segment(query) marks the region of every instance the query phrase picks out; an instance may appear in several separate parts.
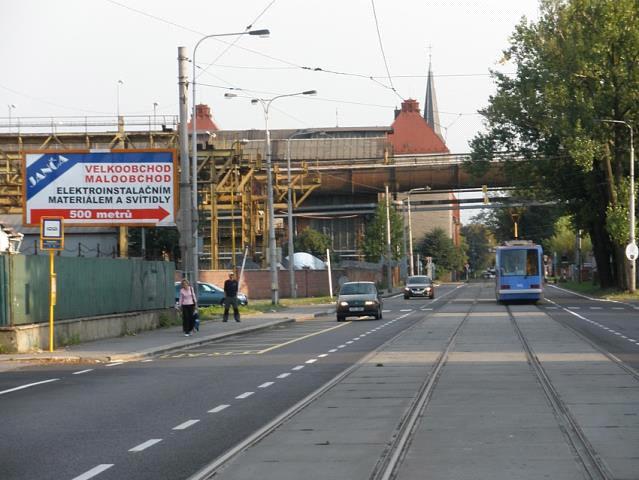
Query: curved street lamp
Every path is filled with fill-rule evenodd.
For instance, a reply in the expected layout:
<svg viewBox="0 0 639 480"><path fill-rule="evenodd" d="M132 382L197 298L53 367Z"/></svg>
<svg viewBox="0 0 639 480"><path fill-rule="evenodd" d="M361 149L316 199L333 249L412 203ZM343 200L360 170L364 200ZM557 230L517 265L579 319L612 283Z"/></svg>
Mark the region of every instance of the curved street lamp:
<svg viewBox="0 0 639 480"><path fill-rule="evenodd" d="M410 275L413 276L414 274L413 247L412 225L411 208L411 204L410 199L411 193L416 192L422 192L429 191L431 187L417 187L409 190L407 194L408 221L409 233L408 231L409 241L409 247Z"/></svg>
<svg viewBox="0 0 639 480"><path fill-rule="evenodd" d="M272 158L270 132L268 125L268 117L271 104L276 100L281 98L304 95L314 95L318 92L315 90L308 90L300 92L280 95L267 99L255 98L251 100L251 104L259 104L263 107L265 122L266 148L267 172L267 199L268 221L268 232L269 264L271 275L271 299L273 306L279 303L279 286L276 259L274 217L273 192L272 163ZM228 99L233 95L225 95Z"/></svg>
<svg viewBox="0 0 639 480"><path fill-rule="evenodd" d="M192 215L192 230L193 254L193 277L192 281L197 282L199 275L198 234L198 219L197 188L197 126L196 103L196 53L198 48L202 42L210 38L217 37L247 35L264 37L268 37L271 32L267 29L259 29L240 32L207 35L201 38L196 44L193 50L192 63L192 145L191 171Z"/></svg>

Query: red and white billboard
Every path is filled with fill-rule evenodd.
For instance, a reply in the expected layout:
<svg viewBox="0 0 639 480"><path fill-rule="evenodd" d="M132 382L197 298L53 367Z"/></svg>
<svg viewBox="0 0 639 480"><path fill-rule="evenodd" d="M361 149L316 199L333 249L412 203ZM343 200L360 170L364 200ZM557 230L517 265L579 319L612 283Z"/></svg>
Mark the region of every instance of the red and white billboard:
<svg viewBox="0 0 639 480"><path fill-rule="evenodd" d="M177 207L177 173L176 154L174 150L155 149L148 150L35 151L24 153L23 170L24 187L23 208L25 225L39 225L41 217L51 216L64 218L65 225L144 226L174 226Z"/></svg>

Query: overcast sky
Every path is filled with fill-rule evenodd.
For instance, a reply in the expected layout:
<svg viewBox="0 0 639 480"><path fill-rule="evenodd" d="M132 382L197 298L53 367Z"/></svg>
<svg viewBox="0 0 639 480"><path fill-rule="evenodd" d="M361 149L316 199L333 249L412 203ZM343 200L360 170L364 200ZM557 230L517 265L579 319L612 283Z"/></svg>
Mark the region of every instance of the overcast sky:
<svg viewBox="0 0 639 480"><path fill-rule="evenodd" d="M24 0L2 2L0 9L0 60L3 66L0 81L1 117L18 117L116 115L119 79L120 111L122 115L151 115L156 101L158 114L177 114L177 46L186 46L190 58L195 44L203 35L244 31L248 25L271 29L270 39L242 35L231 49L232 37L206 39L197 50L197 100L210 106L220 129L264 129L263 110L251 104L249 99L316 89L317 97L287 98L274 101L269 117L271 128L315 128L341 126L386 126L393 122L393 109L399 106L402 98L415 98L423 105L430 52L443 133L452 153L468 152L468 142L481 128L481 119L475 112L485 105L495 86L487 74L490 68L509 69L498 64L515 26L523 16L535 20L538 14L538 0L288 0L182 1L150 0ZM240 96L229 101L223 96L231 87ZM311 71L302 67L319 68L337 73Z"/></svg>

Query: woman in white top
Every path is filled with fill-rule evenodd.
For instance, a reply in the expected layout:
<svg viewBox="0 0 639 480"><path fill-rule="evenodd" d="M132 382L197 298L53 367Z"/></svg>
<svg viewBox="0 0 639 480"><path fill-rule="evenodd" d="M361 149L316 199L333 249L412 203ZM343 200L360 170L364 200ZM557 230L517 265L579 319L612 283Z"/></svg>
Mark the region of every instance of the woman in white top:
<svg viewBox="0 0 639 480"><path fill-rule="evenodd" d="M179 303L182 313L183 326L184 336L190 336L193 330L195 321L194 314L197 303L196 296L193 289L186 278L181 281L181 288L179 294Z"/></svg>

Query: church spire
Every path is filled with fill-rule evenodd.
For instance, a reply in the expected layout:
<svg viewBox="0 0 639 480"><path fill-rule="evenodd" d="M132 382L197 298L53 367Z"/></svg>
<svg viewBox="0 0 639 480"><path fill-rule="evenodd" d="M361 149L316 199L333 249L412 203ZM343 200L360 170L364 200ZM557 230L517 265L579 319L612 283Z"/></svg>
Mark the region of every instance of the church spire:
<svg viewBox="0 0 639 480"><path fill-rule="evenodd" d="M438 136L443 140L441 132L439 117L436 98L433 74L432 71L432 55L429 51L429 62L428 73L424 106L424 118L429 125Z"/></svg>

